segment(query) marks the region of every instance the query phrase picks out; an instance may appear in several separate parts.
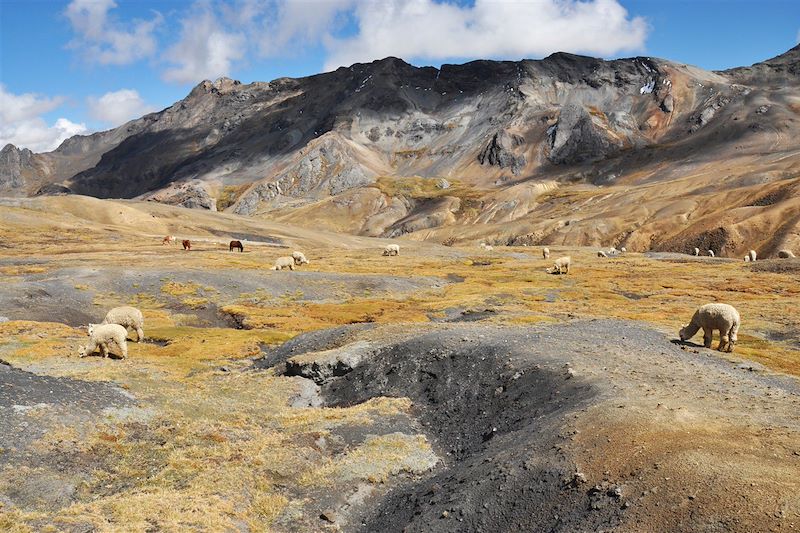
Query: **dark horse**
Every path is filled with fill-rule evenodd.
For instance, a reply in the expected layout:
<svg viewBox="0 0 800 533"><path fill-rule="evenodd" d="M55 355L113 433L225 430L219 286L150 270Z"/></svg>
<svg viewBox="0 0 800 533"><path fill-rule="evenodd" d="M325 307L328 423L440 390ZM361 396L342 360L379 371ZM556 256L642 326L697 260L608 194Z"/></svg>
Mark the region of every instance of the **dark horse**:
<svg viewBox="0 0 800 533"><path fill-rule="evenodd" d="M229 251L233 251L233 250L238 248L239 252L243 252L243 246L241 242L237 240L231 240L229 246Z"/></svg>
<svg viewBox="0 0 800 533"><path fill-rule="evenodd" d="M184 240L182 241L183 249L186 250L191 250L191 244L190 240Z"/></svg>

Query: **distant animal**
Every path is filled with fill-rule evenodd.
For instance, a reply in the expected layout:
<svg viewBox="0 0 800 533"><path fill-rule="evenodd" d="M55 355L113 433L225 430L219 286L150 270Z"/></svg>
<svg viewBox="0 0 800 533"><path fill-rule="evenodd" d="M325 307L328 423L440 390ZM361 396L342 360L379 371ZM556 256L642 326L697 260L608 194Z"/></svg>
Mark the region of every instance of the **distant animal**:
<svg viewBox="0 0 800 533"><path fill-rule="evenodd" d="M395 244L390 244L385 247L385 248L382 255L385 256L395 256L399 255L399 251L400 249L399 245Z"/></svg>
<svg viewBox="0 0 800 533"><path fill-rule="evenodd" d="M550 255L550 251L549 248L546 247L542 249L543 259L549 259Z"/></svg>
<svg viewBox="0 0 800 533"><path fill-rule="evenodd" d="M303 252L298 251L294 251L292 254L292 258L294 259L295 265L309 264L310 262L305 256Z"/></svg>
<svg viewBox="0 0 800 533"><path fill-rule="evenodd" d="M707 252L710 257L715 257L714 251L710 249Z"/></svg>
<svg viewBox="0 0 800 533"><path fill-rule="evenodd" d="M627 251L628 250L624 247L621 247L619 251L622 253L626 253Z"/></svg>
<svg viewBox="0 0 800 533"><path fill-rule="evenodd" d="M489 251L493 251L493 246L488 244L484 246L484 250Z"/></svg>
<svg viewBox="0 0 800 533"><path fill-rule="evenodd" d="M745 255L747 256L744 256L744 261L746 262L750 262L751 260L750 256L749 255Z"/></svg>
<svg viewBox="0 0 800 533"><path fill-rule="evenodd" d="M173 244L175 241L175 237L171 235L167 235L169 236L165 236L162 241L162 245L164 245Z"/></svg>
<svg viewBox="0 0 800 533"><path fill-rule="evenodd" d="M295 267L295 259L290 256L284 256L278 258L275 262L271 270L277 270L275 271L281 270L284 268L288 268L293 271Z"/></svg>
<svg viewBox="0 0 800 533"><path fill-rule="evenodd" d="M795 255L792 251L787 249L783 249L783 250L778 251L778 258L782 258L786 259L787 258L793 258L796 256Z"/></svg>
<svg viewBox="0 0 800 533"><path fill-rule="evenodd" d="M693 253L694 256L698 256L700 255L700 251L699 248L695 247Z"/></svg>
<svg viewBox="0 0 800 533"><path fill-rule="evenodd" d="M598 257L607 258L608 256L604 251L600 250L597 253L597 255Z"/></svg>
<svg viewBox="0 0 800 533"><path fill-rule="evenodd" d="M126 329L122 326L117 324L106 324L104 325L96 325L91 331L88 344L79 348L79 356L81 358L94 353L98 347L102 350L103 356L107 358L109 354L109 343L113 342L117 345L121 353L122 358L127 358L127 343L126 339L127 333Z"/></svg>
<svg viewBox="0 0 800 533"><path fill-rule="evenodd" d="M103 321L99 324L89 324L89 328L88 332L91 337L93 328L108 324L118 324L126 328L131 328L135 330L137 334L137 342L141 342L144 338L144 334L143 330L144 320L142 313L139 309L129 306L124 306L111 309L106 315Z"/></svg>
<svg viewBox="0 0 800 533"><path fill-rule="evenodd" d="M704 335L704 347L711 348L713 331L717 329L720 333L720 342L717 349L721 351L732 352L737 341L737 335L741 320L738 311L731 305L720 303L710 303L699 307L693 315L689 324L680 329L679 334L681 340L686 341L695 335L699 329L703 329Z"/></svg>
<svg viewBox="0 0 800 533"><path fill-rule="evenodd" d="M754 262L757 258L757 254L755 250L750 250L748 253L749 260Z"/></svg>
<svg viewBox="0 0 800 533"><path fill-rule="evenodd" d="M612 246L609 250L609 254L614 255L615 255L620 252L616 249L616 248Z"/></svg>
<svg viewBox="0 0 800 533"><path fill-rule="evenodd" d="M555 260L553 273L562 274L569 274L570 267L571 263L571 256L565 256Z"/></svg>
<svg viewBox="0 0 800 533"><path fill-rule="evenodd" d="M191 250L191 242L188 240L183 240L182 243L183 249L188 251Z"/></svg>
<svg viewBox="0 0 800 533"><path fill-rule="evenodd" d="M239 252L243 252L243 246L241 242L237 240L231 240L229 244L229 251L233 251L233 250L238 248Z"/></svg>

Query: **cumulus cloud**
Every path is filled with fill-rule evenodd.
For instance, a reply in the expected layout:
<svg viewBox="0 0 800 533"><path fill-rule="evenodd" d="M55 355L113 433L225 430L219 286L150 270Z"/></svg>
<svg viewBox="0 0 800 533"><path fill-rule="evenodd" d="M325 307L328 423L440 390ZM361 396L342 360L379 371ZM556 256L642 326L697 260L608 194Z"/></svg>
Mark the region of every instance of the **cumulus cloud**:
<svg viewBox="0 0 800 533"><path fill-rule="evenodd" d="M88 111L91 117L105 123L111 127L116 127L134 118L138 118L147 113L154 111L154 107L145 102L136 90L130 89L122 89L117 91L109 92L99 97L91 96L87 98Z"/></svg>
<svg viewBox="0 0 800 533"><path fill-rule="evenodd" d="M157 42L155 31L163 21L163 16L155 11L151 20L135 19L127 23L122 23L108 13L118 5L112 0L72 0L65 10L65 14L77 36L69 45L81 50L88 61L105 65L125 65L153 55L157 50Z"/></svg>
<svg viewBox="0 0 800 533"><path fill-rule="evenodd" d="M72 122L65 118L59 118L50 126L41 115L56 109L64 103L64 97L47 97L31 93L15 94L8 91L4 85L0 84L0 148L10 143L22 148L28 148L35 152L52 151L64 140L75 134L88 133L85 124Z"/></svg>
<svg viewBox="0 0 800 533"><path fill-rule="evenodd" d="M461 6L429 0L386 0L381 2L358 1L354 11L360 29L354 36L328 39L327 45L330 54L326 62L326 68L334 68L360 61L367 61L391 55L407 58L442 60L453 58L482 58L543 56L556 51L563 51L608 56L624 51L642 49L648 30L646 21L639 17L631 18L617 0L542 0L535 2L494 2L490 0L476 0L473 6Z"/></svg>
<svg viewBox="0 0 800 533"><path fill-rule="evenodd" d="M241 31L228 31L208 2L195 5L192 13L181 22L180 40L166 51L165 59L173 65L163 73L164 80L180 83L196 83L203 79L229 75L235 62L243 58L247 47L247 40Z"/></svg>

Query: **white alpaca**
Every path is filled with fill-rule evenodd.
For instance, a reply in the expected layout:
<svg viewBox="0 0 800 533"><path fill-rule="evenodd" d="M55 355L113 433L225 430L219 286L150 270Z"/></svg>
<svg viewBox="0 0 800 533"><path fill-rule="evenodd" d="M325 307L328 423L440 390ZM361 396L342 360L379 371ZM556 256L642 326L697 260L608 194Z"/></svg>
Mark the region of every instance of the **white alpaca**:
<svg viewBox="0 0 800 533"><path fill-rule="evenodd" d="M710 257L715 257L715 255L713 251L714 250L709 249L707 252Z"/></svg>
<svg viewBox="0 0 800 533"><path fill-rule="evenodd" d="M627 251L626 247L621 247L620 250L621 253L626 253Z"/></svg>
<svg viewBox="0 0 800 533"><path fill-rule="evenodd" d="M603 251L601 250L597 252L597 256L599 257L606 258L609 256Z"/></svg>
<svg viewBox="0 0 800 533"><path fill-rule="evenodd" d="M549 259L550 257L550 252L549 248L545 247L542 251L543 257L545 259Z"/></svg>
<svg viewBox="0 0 800 533"><path fill-rule="evenodd" d="M400 249L399 245L395 244L390 244L385 247L385 248L382 255L385 256L395 256L399 255L399 251Z"/></svg>
<svg viewBox="0 0 800 533"><path fill-rule="evenodd" d="M693 253L694 256L698 256L700 255L700 251L699 248L695 247Z"/></svg>
<svg viewBox="0 0 800 533"><path fill-rule="evenodd" d="M109 324L117 324L127 328L135 329L137 336L137 342L141 342L144 338L143 326L144 320L141 311L136 308L128 306L124 306L110 309L103 320L100 324L89 324L88 334L91 336L94 327Z"/></svg>
<svg viewBox="0 0 800 533"><path fill-rule="evenodd" d="M679 336L682 341L688 340L697 333L698 329L703 329L704 335L704 346L707 348L711 347L714 329L720 331L720 342L717 349L721 351L732 352L737 341L737 334L741 322L739 312L731 305L719 303L711 303L699 307L695 312L689 324L680 329Z"/></svg>
<svg viewBox="0 0 800 533"><path fill-rule="evenodd" d="M564 274L569 274L571 263L571 256L565 256L555 260L553 273Z"/></svg>
<svg viewBox="0 0 800 533"><path fill-rule="evenodd" d="M275 271L281 270L285 268L288 268L293 271L295 266L295 259L290 256L284 256L278 258L275 262L273 268L272 266L271 270L277 270Z"/></svg>
<svg viewBox="0 0 800 533"><path fill-rule="evenodd" d="M310 262L305 256L302 252L296 251L295 250L292 254L293 260L294 258L295 265L309 264Z"/></svg>
<svg viewBox="0 0 800 533"><path fill-rule="evenodd" d="M753 262L755 262L757 258L757 254L755 250L750 250L748 253L749 260Z"/></svg>
<svg viewBox="0 0 800 533"><path fill-rule="evenodd" d="M745 255L747 256L744 256L744 261L746 262L750 262L751 260L750 256L749 255Z"/></svg>
<svg viewBox="0 0 800 533"><path fill-rule="evenodd" d="M791 250L785 249L778 251L778 257L786 259L787 258L795 258L795 255Z"/></svg>
<svg viewBox="0 0 800 533"><path fill-rule="evenodd" d="M100 347L104 357L108 358L109 352L109 343L113 342L120 348L122 358L127 358L127 332L126 328L118 324L107 324L103 325L95 325L91 330L88 345L79 347L79 357L83 357L93 353Z"/></svg>

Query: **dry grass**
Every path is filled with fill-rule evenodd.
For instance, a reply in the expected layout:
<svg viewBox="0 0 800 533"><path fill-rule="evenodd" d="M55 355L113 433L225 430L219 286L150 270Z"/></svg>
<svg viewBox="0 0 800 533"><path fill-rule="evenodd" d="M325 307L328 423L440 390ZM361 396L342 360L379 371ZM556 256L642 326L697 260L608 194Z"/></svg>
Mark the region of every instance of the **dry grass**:
<svg viewBox="0 0 800 533"><path fill-rule="evenodd" d="M379 398L348 408L286 408L298 391L295 381L265 372L221 372L220 366L243 371L264 346L279 343L301 332L348 323L408 324L427 321L451 308L497 311L490 320L502 324L532 324L577 318L612 317L644 321L675 335L697 305L718 300L737 306L744 320L735 357L755 360L775 370L800 376L800 352L789 344L768 340L768 334L800 332L800 286L794 272L752 272L744 263L654 261L634 254L611 260L597 259L591 251L550 246L552 254L571 254L574 268L568 276L546 274L552 262L541 260L536 249L496 247L493 254L455 247L423 255L408 243L399 257L381 257L377 246L369 250L322 247L312 249L310 271L404 277L423 276L464 280L405 294L352 296L343 289L339 298L323 302L305 302L297 292L275 297L264 291L241 295L238 301L223 307L249 329L197 327L192 316L172 312L164 306L165 297L195 308L219 302L216 292L199 284L164 280L158 295L134 290L129 295L103 295L103 301L133 304L144 311L147 343L129 342L129 358L124 361L76 357L86 332L62 324L15 321L0 324L0 356L13 364L47 374L115 382L155 410L137 422L112 420L77 431L65 426L36 443L37 454L59 454L66 472L91 457L92 468L71 506L42 510L0 507L0 530L13 532L59 530L86 523L101 530L164 530L232 530L244 525L252 530L309 529L301 520L309 502L303 499L304 490L339 490L357 480L379 484L435 460L425 438L415 435L374 435L335 456L316 445L317 440L348 426L370 426L380 419L409 416L411 401L401 398ZM130 265L171 269L239 269L244 277L283 252L260 248L244 254L227 254L227 246L200 243L190 254L166 249L157 240L135 235L115 241L116 232L80 226L61 234L53 228L30 228L37 249L22 241L1 253L18 261L5 275L21 276L58 267L82 265ZM434 180L378 181L385 193L430 196L456 194L459 187L433 191ZM0 471L0 485L13 483L22 476L44 476L50 473L11 465ZM553 191L549 200L581 201L596 193ZM45 264L24 264L31 255ZM3 235L14 245L13 231Z"/></svg>

